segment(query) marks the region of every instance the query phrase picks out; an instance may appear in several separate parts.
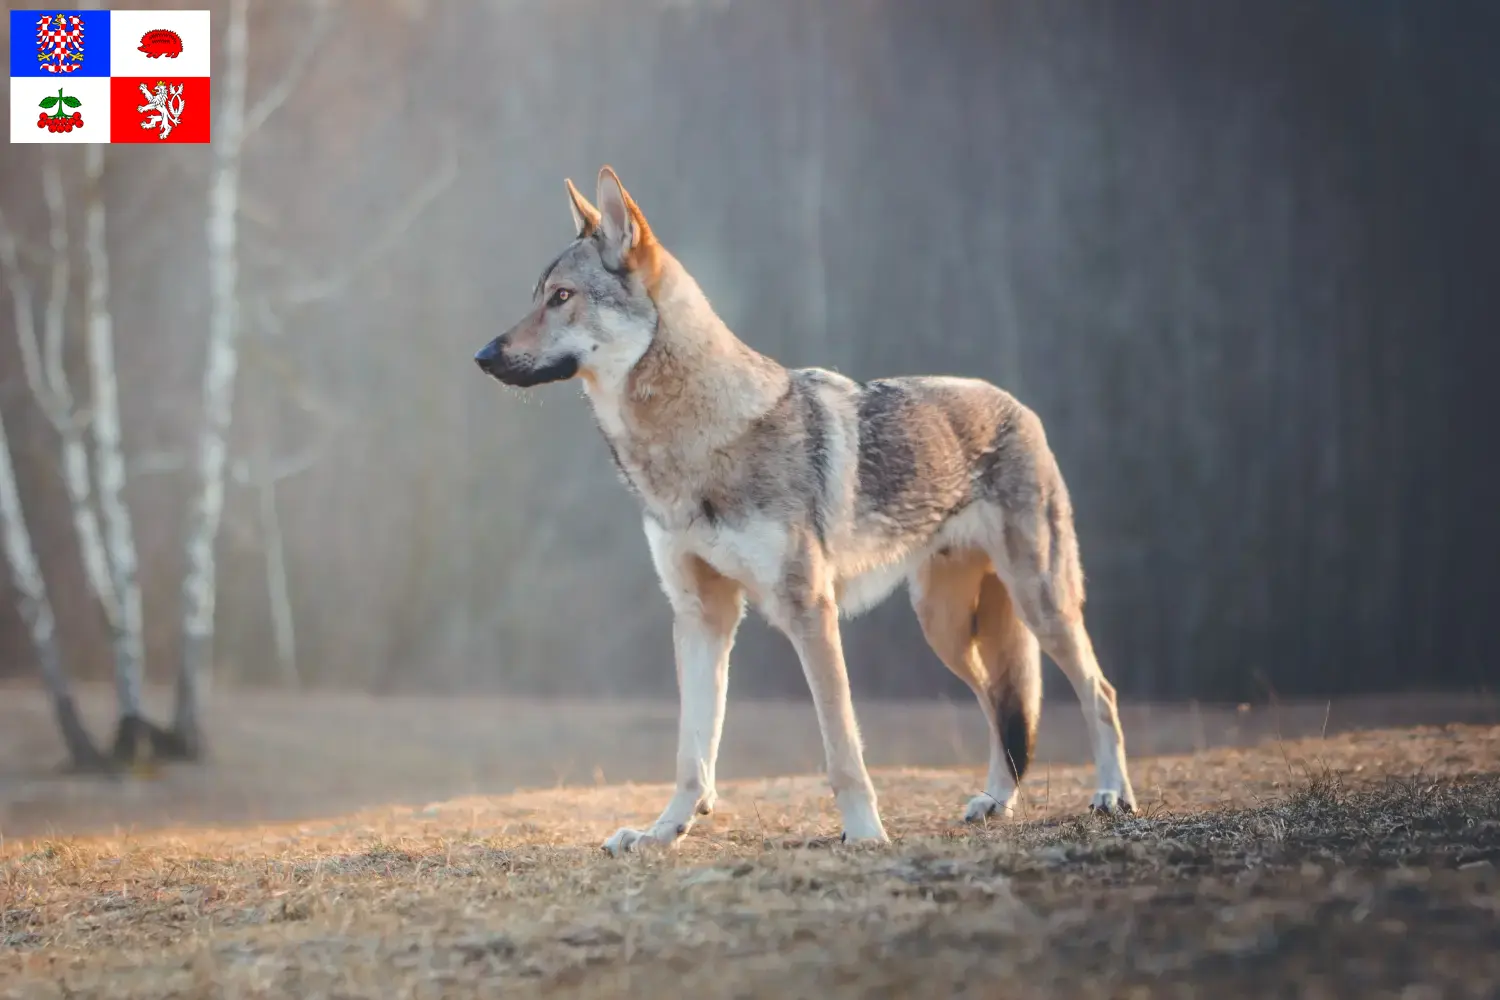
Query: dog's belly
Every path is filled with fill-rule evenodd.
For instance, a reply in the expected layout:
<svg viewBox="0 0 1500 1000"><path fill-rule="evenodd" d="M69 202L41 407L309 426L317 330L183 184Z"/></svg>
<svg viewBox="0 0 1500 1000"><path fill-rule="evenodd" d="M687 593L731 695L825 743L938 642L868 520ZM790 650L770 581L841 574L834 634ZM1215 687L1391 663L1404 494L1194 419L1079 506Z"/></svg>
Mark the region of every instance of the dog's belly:
<svg viewBox="0 0 1500 1000"><path fill-rule="evenodd" d="M778 592L783 584L792 547L790 537L783 524L761 522L735 528L692 529L677 536L678 545L695 555L717 571L742 585L752 603L761 606ZM866 552L856 559L834 557L835 597L842 614L853 617L884 601L928 554L924 551L902 552L888 549Z"/></svg>
<svg viewBox="0 0 1500 1000"><path fill-rule="evenodd" d="M883 602L898 586L941 549L977 548L986 511L971 507L945 522L937 532L925 538L898 540L857 535L835 538L828 554L835 579L835 598L841 613L852 618ZM784 523L767 520L733 526L696 524L674 536L675 547L692 553L723 575L743 585L751 602L761 605L780 590L795 546L793 536Z"/></svg>
<svg viewBox="0 0 1500 1000"><path fill-rule="evenodd" d="M892 592L938 552L953 550L982 549L986 531L994 532L994 511L982 504L969 507L945 521L933 535L923 539L907 539L904 544L894 542L874 543L855 537L847 549L834 552L834 562L837 574L836 597L841 613L850 617L858 615L883 602Z"/></svg>
<svg viewBox="0 0 1500 1000"><path fill-rule="evenodd" d="M836 599L841 613L849 617L854 617L882 603L909 575L920 560L910 557L893 563L883 565L846 577L840 577L835 586Z"/></svg>

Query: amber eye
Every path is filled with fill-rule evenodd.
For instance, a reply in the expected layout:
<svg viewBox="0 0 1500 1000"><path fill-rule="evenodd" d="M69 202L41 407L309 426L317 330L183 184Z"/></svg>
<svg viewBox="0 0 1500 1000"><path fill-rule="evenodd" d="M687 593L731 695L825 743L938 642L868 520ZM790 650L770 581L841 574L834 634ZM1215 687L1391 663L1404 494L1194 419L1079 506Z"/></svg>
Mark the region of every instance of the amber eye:
<svg viewBox="0 0 1500 1000"><path fill-rule="evenodd" d="M573 293L571 289L565 288L557 288L548 300L548 305L552 307L558 306L570 299Z"/></svg>

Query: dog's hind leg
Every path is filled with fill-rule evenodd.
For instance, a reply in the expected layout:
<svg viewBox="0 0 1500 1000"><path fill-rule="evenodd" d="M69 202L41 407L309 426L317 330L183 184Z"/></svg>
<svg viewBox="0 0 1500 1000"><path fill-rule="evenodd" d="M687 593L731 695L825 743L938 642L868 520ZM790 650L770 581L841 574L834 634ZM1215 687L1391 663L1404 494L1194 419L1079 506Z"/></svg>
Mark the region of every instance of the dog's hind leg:
<svg viewBox="0 0 1500 1000"><path fill-rule="evenodd" d="M1134 811L1135 799L1127 771L1123 732L1118 719L1116 691L1102 673L1084 623L1082 573L1066 490L1058 483L1035 510L1008 511L1004 518L1002 543L991 554L1014 599L1017 612L1045 651L1066 675L1079 698L1096 763L1097 788L1090 807L1101 812Z"/></svg>
<svg viewBox="0 0 1500 1000"><path fill-rule="evenodd" d="M910 586L913 605L927 641L942 662L974 691L989 724L989 767L985 791L969 801L963 818L968 822L977 822L992 814L1009 815L1014 807L1018 783L1025 774L1033 751L1042 693L1039 647L1035 638L1017 617L1007 589L991 569L989 558L980 551L933 556L911 576Z"/></svg>

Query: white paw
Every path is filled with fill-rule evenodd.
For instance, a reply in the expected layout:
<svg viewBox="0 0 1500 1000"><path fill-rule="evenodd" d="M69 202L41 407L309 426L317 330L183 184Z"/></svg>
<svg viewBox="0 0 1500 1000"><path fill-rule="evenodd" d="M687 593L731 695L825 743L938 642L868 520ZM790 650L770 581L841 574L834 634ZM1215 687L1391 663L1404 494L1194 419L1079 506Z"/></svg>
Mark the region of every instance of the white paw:
<svg viewBox="0 0 1500 1000"><path fill-rule="evenodd" d="M641 831L623 827L606 840L602 846L603 851L615 857L649 848L673 846L682 835L686 833L687 824L680 824L676 827L663 827L659 824L648 831Z"/></svg>
<svg viewBox="0 0 1500 1000"><path fill-rule="evenodd" d="M1105 814L1128 814L1134 812L1135 806L1132 798L1128 792L1124 793L1108 789L1101 789L1095 793L1090 805L1090 811Z"/></svg>
<svg viewBox="0 0 1500 1000"><path fill-rule="evenodd" d="M841 841L846 844L867 843L889 843L889 838L878 817L872 812L871 816L855 818L846 816Z"/></svg>
<svg viewBox="0 0 1500 1000"><path fill-rule="evenodd" d="M716 804L716 791L710 790L701 796L695 808L696 814L706 816L711 814Z"/></svg>
<svg viewBox="0 0 1500 1000"><path fill-rule="evenodd" d="M982 793L969 800L964 815L964 822L972 824L979 823L992 816L1003 819L1008 818L1014 813L1014 796L1001 800L987 793Z"/></svg>
<svg viewBox="0 0 1500 1000"><path fill-rule="evenodd" d="M843 831L840 840L845 843L888 843L889 839L881 821L873 795L846 794L836 796L842 821Z"/></svg>
<svg viewBox="0 0 1500 1000"><path fill-rule="evenodd" d="M841 834L840 842L846 844L887 844L891 841L883 829L873 834L851 834L848 830Z"/></svg>

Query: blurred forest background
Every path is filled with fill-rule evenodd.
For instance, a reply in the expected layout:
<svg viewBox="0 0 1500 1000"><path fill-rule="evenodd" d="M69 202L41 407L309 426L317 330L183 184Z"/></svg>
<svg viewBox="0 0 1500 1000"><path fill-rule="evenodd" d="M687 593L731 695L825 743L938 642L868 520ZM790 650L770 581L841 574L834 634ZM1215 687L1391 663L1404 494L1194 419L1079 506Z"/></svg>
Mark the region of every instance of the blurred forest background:
<svg viewBox="0 0 1500 1000"><path fill-rule="evenodd" d="M607 161L739 336L790 365L828 365L858 379L901 373L961 373L995 380L1040 412L1075 497L1094 637L1106 672L1127 697L1224 699L1483 686L1497 675L1483 642L1496 601L1495 359L1500 315L1500 7L1480 0L1325 0L1321 3L984 0L585 0L492 2L268 0L248 6L244 138L230 177L225 146L231 2L210 3L215 30L213 147L106 146L95 185L82 147L5 146L0 153L0 198L39 317L54 303L59 217L71 275L60 294L65 366L82 423L90 414L88 204L103 208L127 503L140 566L146 674L167 683L181 655L186 540L192 528L207 345L216 321L238 344L212 642L212 682L406 692L668 697L674 690L668 606L656 587L637 516L575 385L509 394L474 371L472 352L524 313L537 271L571 236L562 178L585 186ZM24 377L12 290L0 287L0 400L21 499L57 619L64 668L77 679L110 676L111 637L91 592L65 485L60 433ZM927 650L903 596L845 628L853 685L861 697L968 696ZM801 674L785 641L747 621L732 674L736 695L806 697ZM0 573L0 678L34 676L36 655L10 576ZM232 309L215 290L209 230L234 186Z"/></svg>

